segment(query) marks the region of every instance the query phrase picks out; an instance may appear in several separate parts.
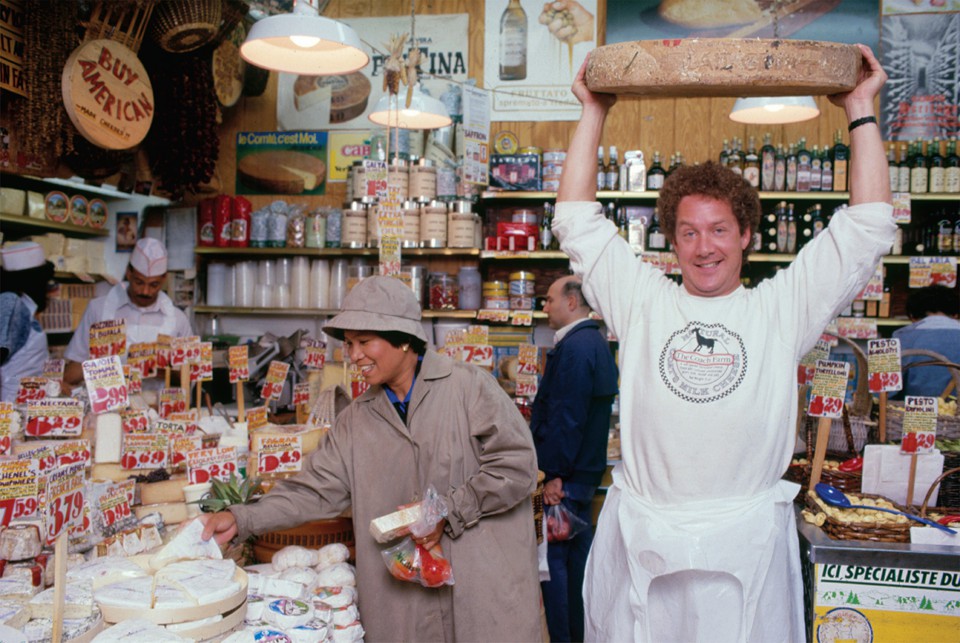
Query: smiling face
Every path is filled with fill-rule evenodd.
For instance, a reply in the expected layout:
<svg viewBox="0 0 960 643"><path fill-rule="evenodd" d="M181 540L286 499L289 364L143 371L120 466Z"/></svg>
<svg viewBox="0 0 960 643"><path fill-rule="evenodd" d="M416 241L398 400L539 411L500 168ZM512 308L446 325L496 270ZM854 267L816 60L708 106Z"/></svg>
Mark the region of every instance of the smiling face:
<svg viewBox="0 0 960 643"><path fill-rule="evenodd" d="M412 384L417 361L417 354L412 350L404 351L402 347L396 347L375 333L367 331L344 330L344 351L352 363L356 364L365 381L370 385L386 385L400 397L404 396Z"/></svg>
<svg viewBox="0 0 960 643"><path fill-rule="evenodd" d="M160 292L163 288L166 278L166 274L154 277L148 277L131 267L127 267L127 279L129 286L127 291L129 299L137 306L143 308L147 307L156 302Z"/></svg>
<svg viewBox="0 0 960 643"><path fill-rule="evenodd" d="M687 195L681 200L677 209L674 245L683 277L683 285L690 294L705 297L717 297L732 293L740 284L740 274L743 258L743 252L751 242L751 231L747 229L740 231L730 205L722 201L697 195Z"/></svg>

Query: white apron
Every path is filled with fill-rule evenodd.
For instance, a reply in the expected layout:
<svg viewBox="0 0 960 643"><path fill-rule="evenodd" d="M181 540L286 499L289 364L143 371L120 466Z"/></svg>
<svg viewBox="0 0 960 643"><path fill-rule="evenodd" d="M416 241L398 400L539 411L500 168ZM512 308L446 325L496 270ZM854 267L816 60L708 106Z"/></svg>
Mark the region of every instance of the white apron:
<svg viewBox="0 0 960 643"><path fill-rule="evenodd" d="M2 385L2 401L15 402L21 378L42 375L44 363L49 357L47 337L44 331L38 329L34 326L37 322L33 319L26 343L2 366ZM35 304L32 310L36 310Z"/></svg>
<svg viewBox="0 0 960 643"><path fill-rule="evenodd" d="M783 480L772 488L748 498L710 500L663 506L654 505L623 486L622 463L613 470L613 483L606 498L593 548L588 559L584 591L586 614L586 640L654 642L673 641L804 641L804 631L799 551L792 501L799 487Z"/></svg>
<svg viewBox="0 0 960 643"><path fill-rule="evenodd" d="M136 323L136 320L127 319L126 329L127 337L127 346L139 343L154 342L159 334L172 335L176 328L175 308L171 300L165 293L160 292L157 300L158 308L163 317L162 325L158 326ZM126 292L126 286L122 283L116 285L110 290L105 298L101 321L117 319L117 312L120 307L127 304L139 311L135 304L130 300Z"/></svg>

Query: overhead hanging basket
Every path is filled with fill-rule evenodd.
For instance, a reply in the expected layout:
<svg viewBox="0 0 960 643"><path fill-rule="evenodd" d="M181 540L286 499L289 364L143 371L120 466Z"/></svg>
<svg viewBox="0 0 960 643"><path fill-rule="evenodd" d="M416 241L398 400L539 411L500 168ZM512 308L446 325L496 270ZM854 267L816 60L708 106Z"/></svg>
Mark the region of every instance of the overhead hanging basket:
<svg viewBox="0 0 960 643"><path fill-rule="evenodd" d="M108 39L122 44L135 53L138 52L155 6L155 0L142 0L138 2L98 2L95 6L88 21L82 24L86 27L84 40Z"/></svg>
<svg viewBox="0 0 960 643"><path fill-rule="evenodd" d="M219 34L222 18L222 0L165 0L156 6L150 26L150 37L164 50L173 53L183 53L195 50L213 40Z"/></svg>

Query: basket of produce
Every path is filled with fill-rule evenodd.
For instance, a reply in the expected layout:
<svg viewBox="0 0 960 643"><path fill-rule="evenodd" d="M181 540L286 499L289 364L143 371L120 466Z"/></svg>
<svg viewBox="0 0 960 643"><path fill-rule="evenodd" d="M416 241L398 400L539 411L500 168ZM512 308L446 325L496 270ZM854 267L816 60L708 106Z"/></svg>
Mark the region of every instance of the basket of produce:
<svg viewBox="0 0 960 643"><path fill-rule="evenodd" d="M924 499L919 512L919 516L940 522L949 515L956 518L947 522L947 526L956 527L960 524L960 502L956 502L957 498L944 498L944 486L952 475L952 481L960 481L960 467L945 468L944 472L932 483ZM928 506L933 493L939 483L940 491L938 495L938 506Z"/></svg>
<svg viewBox="0 0 960 643"><path fill-rule="evenodd" d="M960 508L960 476L944 477L940 483L940 489L938 495L938 505L943 506ZM949 440L945 439L936 439L935 446L944 457L944 471L960 469L960 439Z"/></svg>
<svg viewBox="0 0 960 643"><path fill-rule="evenodd" d="M171 53L182 53L194 50L213 40L220 32L222 17L222 0L165 0L156 6L150 25L150 37L163 49Z"/></svg>
<svg viewBox="0 0 960 643"><path fill-rule="evenodd" d="M532 502L534 518L535 531L538 544L542 543L543 537L543 529L544 507L543 499L544 489L544 481L545 475L543 471L538 471L537 478L537 484L534 492L532 496Z"/></svg>
<svg viewBox="0 0 960 643"><path fill-rule="evenodd" d="M960 440L960 406L958 406L956 394L948 398L949 391L953 388L960 394L960 365L951 362L941 355L932 351L921 349L907 349L902 351L903 357L912 356L921 356L931 358L927 360L905 364L903 370L914 368L935 366L946 367L951 373L952 381L940 396L937 423L937 436L942 439L951 440ZM904 412L904 405L902 401L893 401L887 403L886 416L886 436L888 440L900 440L902 435L902 427Z"/></svg>
<svg viewBox="0 0 960 643"><path fill-rule="evenodd" d="M271 562L273 555L285 546L296 545L311 549L318 549L326 545L337 543L342 543L350 549L352 559L355 549L355 543L353 523L352 518L342 516L337 518L307 522L297 527L265 533L257 537L254 546L254 554L257 562L264 563Z"/></svg>
<svg viewBox="0 0 960 643"><path fill-rule="evenodd" d="M840 540L856 540L880 542L909 543L911 520L904 516L863 508L840 508L829 505L812 490L807 490L804 499L806 508L801 511L802 519L819 527L832 538ZM856 494L846 493L845 495L852 505L871 507L872 506L901 511L906 511L903 507L881 496L870 494Z"/></svg>
<svg viewBox="0 0 960 643"><path fill-rule="evenodd" d="M862 478L862 459L856 449L848 410L845 405L840 421L847 447L846 451L828 449L820 480L845 492L860 493ZM795 457L788 468L784 478L800 484L803 492L808 489L812 470L813 448L816 439L814 432L817 418L808 417L805 423L806 433L805 440L807 451L805 456Z"/></svg>

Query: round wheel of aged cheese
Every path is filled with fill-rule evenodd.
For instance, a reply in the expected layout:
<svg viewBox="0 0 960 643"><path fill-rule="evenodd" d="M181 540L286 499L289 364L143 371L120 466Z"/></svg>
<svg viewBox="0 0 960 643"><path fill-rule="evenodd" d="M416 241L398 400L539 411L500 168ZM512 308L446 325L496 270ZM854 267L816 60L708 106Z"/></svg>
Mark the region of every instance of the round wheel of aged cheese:
<svg viewBox="0 0 960 643"><path fill-rule="evenodd" d="M861 63L861 53L856 46L829 42L770 39L682 39L623 42L597 48L590 56L585 82L592 91L625 95L688 97L728 96L733 97L761 96L818 95L849 91L856 86Z"/></svg>
<svg viewBox="0 0 960 643"><path fill-rule="evenodd" d="M246 36L246 29L241 21L214 51L212 57L212 67L215 93L220 104L224 107L231 107L238 101L243 89L246 67L246 62L240 57L239 48Z"/></svg>
<svg viewBox="0 0 960 643"><path fill-rule="evenodd" d="M315 189L325 180L326 164L316 157L300 152L288 151L253 152L241 159L238 165L238 175L246 185L269 193L284 194L297 194Z"/></svg>
<svg viewBox="0 0 960 643"><path fill-rule="evenodd" d="M359 71L344 75L320 76L298 76L294 86L294 105L298 111L304 111L323 101L329 95L330 105L330 123L340 123L351 120L363 114L366 109L371 89L370 80Z"/></svg>

